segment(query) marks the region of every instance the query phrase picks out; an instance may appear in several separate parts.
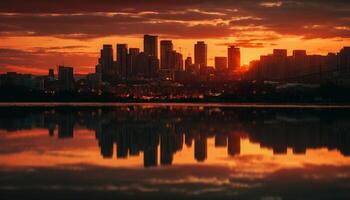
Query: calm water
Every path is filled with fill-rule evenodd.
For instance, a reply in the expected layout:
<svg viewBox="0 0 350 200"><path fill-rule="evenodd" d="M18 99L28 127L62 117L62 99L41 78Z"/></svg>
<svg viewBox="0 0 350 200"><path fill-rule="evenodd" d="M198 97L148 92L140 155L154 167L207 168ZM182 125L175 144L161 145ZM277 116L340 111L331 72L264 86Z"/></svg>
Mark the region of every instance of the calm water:
<svg viewBox="0 0 350 200"><path fill-rule="evenodd" d="M158 104L117 105L99 106L101 105L79 106L72 104L68 106L57 105L35 106L10 106L1 104L0 109L0 199L200 199L350 199L350 108L334 108L281 106L277 108L258 106L252 108L241 106L237 107L214 105L207 106Z"/></svg>

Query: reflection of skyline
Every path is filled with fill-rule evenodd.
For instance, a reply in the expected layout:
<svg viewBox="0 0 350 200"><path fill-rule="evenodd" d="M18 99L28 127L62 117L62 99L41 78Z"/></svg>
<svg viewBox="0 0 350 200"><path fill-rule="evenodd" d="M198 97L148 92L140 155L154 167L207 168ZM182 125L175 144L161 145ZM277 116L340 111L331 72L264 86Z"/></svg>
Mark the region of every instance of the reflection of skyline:
<svg viewBox="0 0 350 200"><path fill-rule="evenodd" d="M336 111L324 110L320 111L310 110L263 109L193 108L182 109L166 107L142 109L138 107L116 107L114 108L92 108L66 109L62 108L48 109L25 109L15 108L10 112L4 109L0 117L0 129L11 131L23 129L42 128L47 128L50 136L56 135L61 139L74 137L75 128L86 128L95 131L102 157L114 159L123 159L143 153L144 159L144 166L172 165L174 154L182 150L184 145L189 147L194 146L193 156L199 163L207 160L207 140L214 137L215 147L225 147L229 156L240 155L240 140L247 137L252 141L272 150L274 154L287 154L287 148L291 148L294 154L305 154L307 149L318 148L326 148L330 150L338 150L345 156L349 155L350 138L347 133L349 117L346 111ZM160 157L158 160L158 152Z"/></svg>

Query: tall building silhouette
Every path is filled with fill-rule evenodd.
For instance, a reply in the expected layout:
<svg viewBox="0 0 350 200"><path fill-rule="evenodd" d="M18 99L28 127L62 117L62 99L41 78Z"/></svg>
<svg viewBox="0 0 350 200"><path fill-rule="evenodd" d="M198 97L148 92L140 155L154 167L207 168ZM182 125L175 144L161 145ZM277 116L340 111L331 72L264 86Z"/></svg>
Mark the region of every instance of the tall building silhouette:
<svg viewBox="0 0 350 200"><path fill-rule="evenodd" d="M339 68L343 71L350 71L350 47L345 47L341 49L339 53Z"/></svg>
<svg viewBox="0 0 350 200"><path fill-rule="evenodd" d="M227 57L215 57L215 70L223 71L223 70L227 69Z"/></svg>
<svg viewBox="0 0 350 200"><path fill-rule="evenodd" d="M185 60L185 70L188 71L189 71L190 67L191 69L192 63L192 58L191 57L187 57Z"/></svg>
<svg viewBox="0 0 350 200"><path fill-rule="evenodd" d="M200 68L205 67L203 68L207 67L207 44L204 43L204 41L198 41L194 46L194 61L195 65L196 65Z"/></svg>
<svg viewBox="0 0 350 200"><path fill-rule="evenodd" d="M117 44L117 68L119 76L123 79L127 79L128 78L130 74L130 70L127 69L127 63L128 45L126 44Z"/></svg>
<svg viewBox="0 0 350 200"><path fill-rule="evenodd" d="M48 76L48 77L50 80L54 80L55 79L54 70L55 69L49 69Z"/></svg>
<svg viewBox="0 0 350 200"><path fill-rule="evenodd" d="M74 85L73 68L71 67L59 66L58 69L58 79L60 86L60 90L63 91L73 91L74 89Z"/></svg>
<svg viewBox="0 0 350 200"><path fill-rule="evenodd" d="M147 55L152 56L158 59L158 36L152 35L144 35L144 53Z"/></svg>
<svg viewBox="0 0 350 200"><path fill-rule="evenodd" d="M112 78L113 78L114 72L115 72L114 67L113 54L113 50L112 45L106 44L105 45L104 43L103 48L100 53L100 57L99 62L101 66L102 75L102 79L103 81L107 81Z"/></svg>
<svg viewBox="0 0 350 200"><path fill-rule="evenodd" d="M170 69L171 67L171 63L173 47L173 44L171 40L162 40L160 43L161 52L160 57L161 69Z"/></svg>
<svg viewBox="0 0 350 200"><path fill-rule="evenodd" d="M140 52L139 48L131 48L130 47L129 52L127 59L127 69L129 70L132 77L135 77L137 73L136 62L137 64L137 58L140 53Z"/></svg>
<svg viewBox="0 0 350 200"><path fill-rule="evenodd" d="M236 70L240 68L240 49L235 47L236 46L230 46L228 49L228 68L231 72Z"/></svg>

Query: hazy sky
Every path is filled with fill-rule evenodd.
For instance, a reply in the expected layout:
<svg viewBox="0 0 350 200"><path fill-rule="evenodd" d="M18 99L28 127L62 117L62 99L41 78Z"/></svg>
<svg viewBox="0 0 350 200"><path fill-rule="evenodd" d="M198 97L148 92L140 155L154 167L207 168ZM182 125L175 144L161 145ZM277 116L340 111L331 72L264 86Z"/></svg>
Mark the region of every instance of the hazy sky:
<svg viewBox="0 0 350 200"><path fill-rule="evenodd" d="M114 48L117 43L128 43L130 47L138 47L143 49L143 34L157 34L162 39L172 39L176 50L181 51L185 57L189 55L193 56L193 45L198 40L205 40L208 45L208 64L213 65L213 56L226 56L227 44L234 44L241 48L242 63L247 64L261 55L271 53L273 48L287 48L290 54L292 49L307 49L308 54L325 54L329 52L337 52L341 47L350 45L350 0L300 0L272 1L248 0L119 0L17 0L10 1L0 1L0 72L15 71L26 73L46 74L48 68L61 64L73 66L78 73L84 73L93 72L102 44L107 43L113 44Z"/></svg>

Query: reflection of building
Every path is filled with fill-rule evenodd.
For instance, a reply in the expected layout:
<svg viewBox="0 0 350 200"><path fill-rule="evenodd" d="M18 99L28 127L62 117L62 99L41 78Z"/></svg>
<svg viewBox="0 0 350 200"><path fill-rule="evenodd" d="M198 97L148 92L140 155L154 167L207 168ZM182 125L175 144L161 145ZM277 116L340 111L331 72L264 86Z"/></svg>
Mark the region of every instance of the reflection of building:
<svg viewBox="0 0 350 200"><path fill-rule="evenodd" d="M10 109L14 113L10 121L6 115L0 115L0 129L4 129L9 131L39 127L47 128L50 136L55 134L55 127L58 127L58 138L73 138L74 127L84 127L95 131L101 153L104 158L124 159L133 156L143 154L145 167L158 166L158 147L161 165L172 165L175 154L183 148L184 143L189 147L194 147L194 158L201 163L207 159L207 149L213 138L215 147L226 147L228 156L239 156L241 151L241 138L248 138L252 143L257 143L263 148L269 149L276 154L285 154L288 148L292 150L294 154L304 154L309 149L316 149L325 148L340 151L343 156L350 156L350 135L347 134L350 127L348 111L321 111L307 110L292 112L288 110L230 109L223 109L216 112L209 112L205 110L166 108L157 108L139 109L135 107L117 107L101 111L91 107L87 110L79 108L71 108L67 109L61 108L25 113L30 111L17 112ZM8 108L0 108L0 113L6 113Z"/></svg>
<svg viewBox="0 0 350 200"><path fill-rule="evenodd" d="M70 115L69 115L62 117L58 122L58 137L63 139L64 138L73 138L74 124L74 116Z"/></svg>
<svg viewBox="0 0 350 200"><path fill-rule="evenodd" d="M237 155L241 154L240 153L240 138L238 134L229 134L228 137L228 155L232 156Z"/></svg>
<svg viewBox="0 0 350 200"><path fill-rule="evenodd" d="M202 162L206 160L207 156L207 138L202 136L199 136L201 137L195 139L194 150L195 158L198 162Z"/></svg>
<svg viewBox="0 0 350 200"><path fill-rule="evenodd" d="M157 166L158 152L158 135L155 134L151 132L148 132L147 135L145 143L144 150L144 166L146 167Z"/></svg>
<svg viewBox="0 0 350 200"><path fill-rule="evenodd" d="M215 147L226 147L227 145L227 136L224 134L217 134L215 137Z"/></svg>

